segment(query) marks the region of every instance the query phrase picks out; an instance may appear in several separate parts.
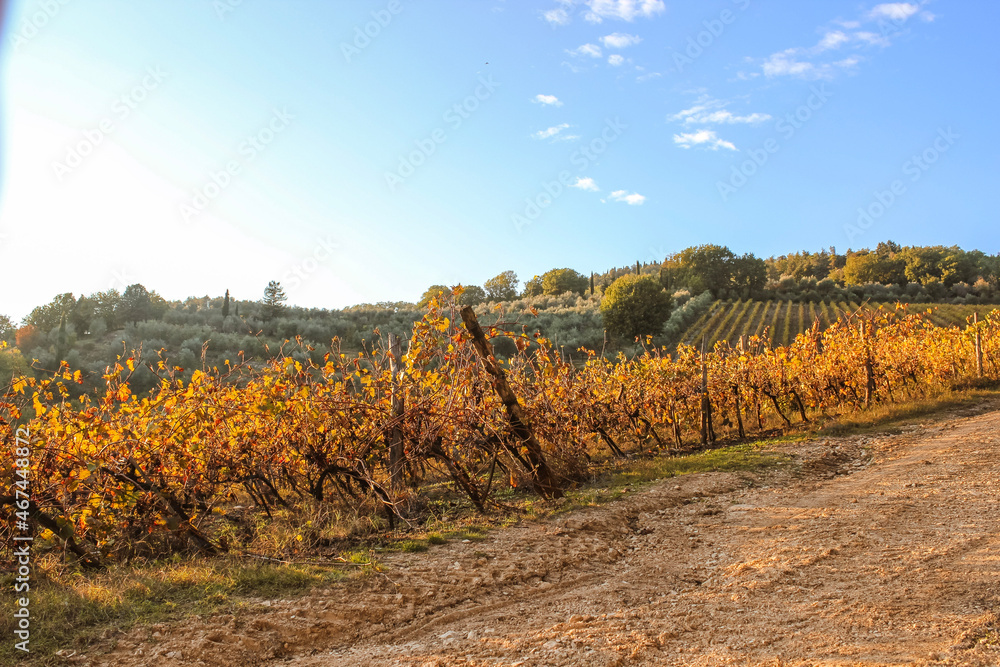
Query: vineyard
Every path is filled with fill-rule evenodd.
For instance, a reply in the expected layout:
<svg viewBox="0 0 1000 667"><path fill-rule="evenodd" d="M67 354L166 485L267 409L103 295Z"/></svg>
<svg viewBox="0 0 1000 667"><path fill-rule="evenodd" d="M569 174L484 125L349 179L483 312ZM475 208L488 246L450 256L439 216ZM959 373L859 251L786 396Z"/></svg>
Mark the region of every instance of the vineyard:
<svg viewBox="0 0 1000 667"><path fill-rule="evenodd" d="M875 311L877 305L843 301L839 302L821 302L761 301L748 300L744 301L717 301L690 327L682 334L681 343L701 345L702 337L706 335L708 344L713 345L719 341L726 341L732 346L736 345L740 337L756 336L766 337L772 345L790 345L798 334L808 330L818 321L820 330L824 330L834 324L841 317L849 316L862 308ZM914 312L930 310L927 316L930 322L942 327L963 326L976 310L983 310L973 305L939 304L910 304L909 311Z"/></svg>
<svg viewBox="0 0 1000 667"><path fill-rule="evenodd" d="M566 362L548 341L499 313L476 316L472 309L435 301L414 328L405 353L391 338L355 355L342 354L335 343L319 365L285 355L258 369L238 359L196 371L187 382L163 360L128 357L107 370L103 395L71 398L67 386L81 377L66 366L51 379L15 378L0 403L0 428L10 451L0 464L3 479L23 480L31 501L0 495L4 543L10 549L14 519L31 518L39 528L35 549L60 550L86 567L192 549L209 554L243 550L276 513L303 517L291 549L322 545L325 527L344 508L368 507L386 530L421 522L428 488L445 482L481 512L495 512L506 489L525 488L552 499L592 474L599 459L674 452L723 437L736 438L882 402L928 395L946 386L1000 375L1000 310L969 322L954 322L960 312L909 313L906 308L864 308L770 302L718 304L690 329L689 342L703 335L716 342L707 352L683 343L674 351L647 345L643 354L610 360L585 350L585 364ZM128 378L143 365L159 376L159 387L147 395L132 393ZM507 338L517 351L508 361L494 358L491 342ZM761 334L774 331L775 347Z"/></svg>

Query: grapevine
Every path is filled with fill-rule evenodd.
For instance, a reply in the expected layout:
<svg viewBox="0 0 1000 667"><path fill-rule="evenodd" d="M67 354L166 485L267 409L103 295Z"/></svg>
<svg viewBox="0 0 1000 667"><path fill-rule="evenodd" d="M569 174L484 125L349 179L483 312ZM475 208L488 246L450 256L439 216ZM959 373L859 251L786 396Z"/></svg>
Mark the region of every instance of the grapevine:
<svg viewBox="0 0 1000 667"><path fill-rule="evenodd" d="M41 530L40 542L60 546L86 566L187 549L212 554L232 547L223 537L227 524L265 520L278 508L293 509L302 504L369 503L380 511L390 527L410 520L423 482L446 480L481 513L495 510L500 489L523 486L540 490L540 465L549 471L558 488L568 488L591 475L598 451L618 457L641 451L674 450L700 431L702 362L707 370L709 398L724 434L765 429L768 422L785 425L880 402L907 400L977 376L976 329L985 373L995 378L1000 370L1000 311L994 310L967 326L935 327L930 311L911 312L905 307L853 308L821 331L820 320L829 317L825 303L811 326L780 347L768 344L766 330L734 348L723 338L702 357L700 346L680 344L673 351L646 343L641 354L610 359L582 348L583 364L567 362L546 339L496 315L479 314L488 339L511 338L518 352L509 360L498 360L476 348L453 300L432 302L426 315L416 323L397 379L390 373L390 352L377 336L375 347L352 356L341 352L336 340L319 364L282 355L257 368L239 360L193 372L188 381L160 355L146 362L138 352L122 356L106 371L102 394L71 399L67 386L83 380L64 363L51 377L17 377L7 385L0 400L0 430L9 444L18 426L27 426L33 439L31 515ZM533 451L496 389L498 368L516 397L518 418L538 444ZM158 376L158 387L145 396L132 393L130 379L144 367ZM0 495L1 537L10 548L15 499ZM401 438L405 484L395 483L390 471L390 445ZM733 324L767 319L767 308L744 304ZM715 312L701 327L720 335L728 321ZM0 458L0 476L13 477L14 456ZM789 331L792 305L785 304L784 329ZM770 323L777 324L781 304L776 302ZM252 507L241 515L232 510L236 505Z"/></svg>

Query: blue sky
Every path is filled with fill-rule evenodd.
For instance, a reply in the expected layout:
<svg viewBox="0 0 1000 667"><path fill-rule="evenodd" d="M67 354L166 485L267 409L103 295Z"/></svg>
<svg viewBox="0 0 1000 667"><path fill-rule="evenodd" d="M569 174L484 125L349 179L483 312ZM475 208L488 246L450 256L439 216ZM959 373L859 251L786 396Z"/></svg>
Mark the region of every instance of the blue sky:
<svg viewBox="0 0 1000 667"><path fill-rule="evenodd" d="M281 280L294 304L325 307L418 298L430 284L477 284L509 268L525 280L556 266L590 272L663 257L693 244L716 243L763 257L801 249L865 247L889 238L903 244L944 244L1000 252L994 200L1000 156L996 121L999 5L992 3L896 2L767 3L756 0L681 2L654 0L434 1L179 0L158 3L117 0L23 0L8 7L2 47L2 190L0 194L0 255L7 284L0 311L17 319L60 292L86 293L140 282L170 299L224 293L257 300L269 280Z"/></svg>

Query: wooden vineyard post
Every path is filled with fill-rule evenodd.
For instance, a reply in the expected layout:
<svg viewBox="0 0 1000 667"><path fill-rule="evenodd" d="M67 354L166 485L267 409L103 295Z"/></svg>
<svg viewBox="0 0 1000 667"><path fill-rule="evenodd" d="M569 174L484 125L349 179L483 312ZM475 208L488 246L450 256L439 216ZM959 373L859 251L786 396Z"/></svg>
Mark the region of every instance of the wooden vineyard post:
<svg viewBox="0 0 1000 667"><path fill-rule="evenodd" d="M738 380L732 386L735 404L735 412L737 420L739 438L744 439L746 436L741 412L740 387ZM741 372L743 367L743 363L742 358L745 352L745 337L741 335L738 341L738 354L739 358L738 363Z"/></svg>
<svg viewBox="0 0 1000 667"><path fill-rule="evenodd" d="M680 424L676 412L674 401L675 400L671 399L670 408L670 418L672 427L677 450L681 450L683 447L683 443Z"/></svg>
<svg viewBox="0 0 1000 667"><path fill-rule="evenodd" d="M862 318L860 322L860 332L865 352L865 372L866 376L865 405L866 407L870 406L875 394L876 385L875 385L873 364L870 347L868 343L868 334L865 320Z"/></svg>
<svg viewBox="0 0 1000 667"><path fill-rule="evenodd" d="M400 337L390 332L389 338L391 380L392 391L391 408L393 424L390 439L390 484L392 488L397 489L402 485L404 452L402 435L399 425L405 406L401 388L400 375L402 370Z"/></svg>
<svg viewBox="0 0 1000 667"><path fill-rule="evenodd" d="M712 422L711 404L708 389L708 375L706 355L707 338L707 334L703 334L702 357L702 376L701 419L701 439L702 445L707 445L715 442L715 437Z"/></svg>
<svg viewBox="0 0 1000 667"><path fill-rule="evenodd" d="M564 496L547 464L540 446L531 429L516 396L508 384L504 370L498 366L493 355L493 349L482 330L471 306L464 306L461 311L461 316L467 329L473 337L474 346L482 359L487 373L491 376L494 389L504 406L512 432L524 447L526 457L532 468L531 473L534 486L539 495L548 498L559 498Z"/></svg>
<svg viewBox="0 0 1000 667"><path fill-rule="evenodd" d="M975 350L976 356L977 378L983 378L983 359L982 346L981 331L979 325L978 311L975 311L973 317L973 321L975 329Z"/></svg>

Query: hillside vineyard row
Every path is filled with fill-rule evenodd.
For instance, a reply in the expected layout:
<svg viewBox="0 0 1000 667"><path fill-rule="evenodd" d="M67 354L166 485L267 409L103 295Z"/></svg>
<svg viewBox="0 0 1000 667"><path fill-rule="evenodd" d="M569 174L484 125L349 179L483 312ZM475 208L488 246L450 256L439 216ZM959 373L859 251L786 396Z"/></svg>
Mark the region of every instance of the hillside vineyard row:
<svg viewBox="0 0 1000 667"><path fill-rule="evenodd" d="M595 351L581 350L586 361L568 362L550 343L496 314L481 326L487 337L511 336L519 353L502 362L479 352L453 301L435 302L415 326L406 352L394 363L387 345L347 356L334 344L322 365L304 364L284 355L257 369L239 360L195 372L188 382L162 361L145 362L161 377L157 391L139 396L130 391L129 378L143 360L130 356L107 370L104 395L70 398L66 384L81 377L66 367L50 379L17 378L5 389L0 410L4 440L13 444L15 428L26 425L32 435L30 516L40 530L36 544L62 548L89 565L194 547L208 553L241 547L238 528L257 523L275 511L294 512L305 507L366 503L384 514L387 529L414 514L426 482L448 480L482 512L492 511L499 491L523 485L551 498L589 475L599 455L622 456L625 450L669 453L717 434L735 437L828 414L860 410L873 403L917 397L982 376L1000 377L1000 310L962 326L935 326L925 313L909 313L905 307L855 311L821 331L818 323L783 346L772 347L765 336L747 335L735 347L723 339L706 351L683 343L673 350L651 348L632 358L605 359ZM12 498L0 497L4 543L10 547L16 509ZM497 390L498 372L518 400L505 406ZM0 476L13 479L14 456L0 459ZM530 427L530 442L517 425Z"/></svg>

